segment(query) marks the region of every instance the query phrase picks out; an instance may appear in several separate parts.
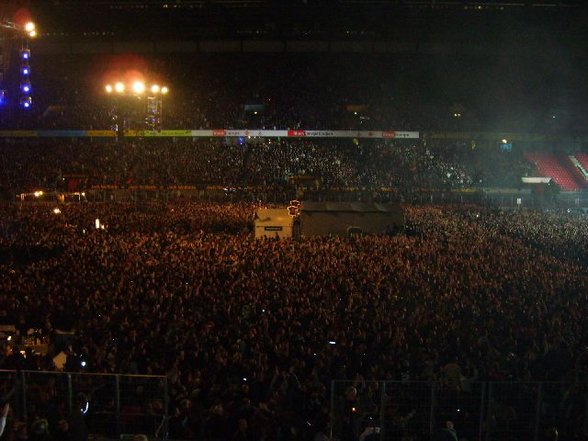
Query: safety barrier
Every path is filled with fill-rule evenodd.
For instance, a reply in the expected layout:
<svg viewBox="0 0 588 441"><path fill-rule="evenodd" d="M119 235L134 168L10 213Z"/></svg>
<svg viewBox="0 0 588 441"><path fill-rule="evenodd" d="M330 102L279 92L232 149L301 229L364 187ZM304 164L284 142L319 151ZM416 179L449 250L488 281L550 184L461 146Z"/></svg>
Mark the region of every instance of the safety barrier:
<svg viewBox="0 0 588 441"><path fill-rule="evenodd" d="M70 425L78 425L77 430L83 430L94 436L118 439L121 434L136 433L146 434L151 438L165 438L167 433L168 385L166 376L72 373L40 371L16 371L0 370L0 393L4 400L10 403L15 421L21 421L29 424L38 419L46 419L51 425L62 419L69 421Z"/></svg>
<svg viewBox="0 0 588 441"><path fill-rule="evenodd" d="M395 381L333 381L331 393L331 439L346 440L356 440L372 432L378 432L380 440L420 440L443 439L442 432L447 430L447 422L451 420L458 439L485 441L496 440L523 440L534 441L546 439L547 432L558 430L560 440L584 439L588 434L588 393L585 384L553 382L473 382L458 378L453 381L435 382Z"/></svg>

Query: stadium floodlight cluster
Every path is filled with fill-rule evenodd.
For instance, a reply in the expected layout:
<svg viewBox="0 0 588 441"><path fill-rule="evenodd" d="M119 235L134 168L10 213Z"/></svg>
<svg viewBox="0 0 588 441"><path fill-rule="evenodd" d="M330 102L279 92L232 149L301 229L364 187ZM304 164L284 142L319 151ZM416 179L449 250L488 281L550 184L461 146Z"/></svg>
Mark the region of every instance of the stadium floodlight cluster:
<svg viewBox="0 0 588 441"><path fill-rule="evenodd" d="M146 105L145 111L144 122L147 129L154 130L160 130L162 125L163 101L163 97L169 93L169 88L165 85L161 85L155 82L148 86L144 81L138 80L127 83L120 81L107 84L103 87L107 95L111 95L115 97L144 97ZM114 123L112 127L115 131L119 132L121 116L117 98L113 118ZM125 117L122 117L123 122Z"/></svg>
<svg viewBox="0 0 588 441"><path fill-rule="evenodd" d="M122 105L123 101L134 102L143 107L142 111L145 128L152 130L160 130L162 125L163 97L169 93L169 88L165 85L153 82L146 83L143 79L136 79L129 81L127 77L127 81L119 79L113 82L105 84L104 87L106 94L113 97L112 121L111 128L119 134L123 132L120 130L127 126L128 109L127 105Z"/></svg>
<svg viewBox="0 0 588 441"><path fill-rule="evenodd" d="M165 95L169 92L169 88L166 86L161 86L157 84L153 84L148 88L146 84L142 81L135 81L130 84L126 84L122 81L118 81L113 84L105 84L105 90L107 94L111 94L114 92L120 95L127 95L140 96L149 91L151 95L156 95L160 94Z"/></svg>

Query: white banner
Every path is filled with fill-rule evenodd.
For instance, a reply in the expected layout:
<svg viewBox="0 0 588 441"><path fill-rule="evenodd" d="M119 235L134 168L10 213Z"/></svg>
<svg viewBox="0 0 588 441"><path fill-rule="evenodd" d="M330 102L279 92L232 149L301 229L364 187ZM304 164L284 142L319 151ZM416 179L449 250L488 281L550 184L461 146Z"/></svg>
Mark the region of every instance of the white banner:
<svg viewBox="0 0 588 441"><path fill-rule="evenodd" d="M291 138L363 138L386 139L419 139L419 132L413 131L363 131L341 130L259 130L241 129L237 130L229 129L195 130L166 130L155 131L147 130L124 130L124 136L129 137L190 137L194 138L228 137ZM99 130L88 131L80 130L72 130L8 131L0 131L0 138L5 137L113 137L117 135L115 131Z"/></svg>
<svg viewBox="0 0 588 441"><path fill-rule="evenodd" d="M214 129L212 130L192 130L191 132L193 137L269 137L300 138L309 137L332 138L363 138L386 139L393 139L397 138L404 139L419 139L419 132L415 131L363 131L341 130L262 130L240 129L236 130L232 129Z"/></svg>

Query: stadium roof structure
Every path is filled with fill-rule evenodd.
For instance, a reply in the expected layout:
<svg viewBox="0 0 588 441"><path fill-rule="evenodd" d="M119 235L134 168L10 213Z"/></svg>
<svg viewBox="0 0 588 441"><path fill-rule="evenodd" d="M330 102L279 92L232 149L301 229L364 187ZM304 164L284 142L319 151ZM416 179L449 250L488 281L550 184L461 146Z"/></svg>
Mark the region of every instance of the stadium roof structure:
<svg viewBox="0 0 588 441"><path fill-rule="evenodd" d="M574 11L574 15L586 4L578 0L551 1L547 0L479 1L449 0L160 0L30 0L30 7L47 35L79 35L142 39L173 38L249 37L258 39L282 37L312 38L317 37L331 38L342 37L353 39L384 37L420 25L417 21L433 17L456 18L462 26L464 21L475 16L476 21L485 11L489 14L504 14L509 11L530 16L538 14L550 15L556 12ZM419 32L427 31L430 23L420 27Z"/></svg>
<svg viewBox="0 0 588 441"><path fill-rule="evenodd" d="M279 5L309 7L326 4L330 7L362 4L362 5L408 6L435 7L451 6L455 7L474 6L505 6L509 7L526 6L536 6L565 7L583 5L583 0L476 0L470 1L458 0L178 0L56 0L52 1L42 0L32 0L31 4L46 3L52 6L56 6L73 4L83 6L91 5L91 6L114 5L147 7L156 6L172 8L199 7L214 5L249 8L254 7L273 7Z"/></svg>

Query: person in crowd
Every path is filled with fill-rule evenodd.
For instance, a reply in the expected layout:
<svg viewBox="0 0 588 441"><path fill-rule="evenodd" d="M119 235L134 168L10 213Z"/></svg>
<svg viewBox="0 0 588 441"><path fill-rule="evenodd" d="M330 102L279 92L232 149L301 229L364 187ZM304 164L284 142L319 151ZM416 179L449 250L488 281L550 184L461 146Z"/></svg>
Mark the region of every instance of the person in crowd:
<svg viewBox="0 0 588 441"><path fill-rule="evenodd" d="M57 423L53 433L54 433L54 437L58 440L69 441L73 439L71 435L69 423L67 419L60 419Z"/></svg>
<svg viewBox="0 0 588 441"><path fill-rule="evenodd" d="M453 421L447 420L444 427L439 431L437 438L438 441L458 441L459 439L456 431L454 425Z"/></svg>
<svg viewBox="0 0 588 441"><path fill-rule="evenodd" d="M5 430L7 422L7 420L10 410L10 403L6 403L2 406L2 410L0 416L0 437L2 436Z"/></svg>
<svg viewBox="0 0 588 441"><path fill-rule="evenodd" d="M533 381L571 376L584 351L586 303L581 294L588 291L588 276L582 266L587 254L585 219L569 214L504 213L477 208L479 216L471 216L471 207L404 206L412 234L362 236L358 238L320 237L297 240L254 240L249 229L255 205L182 202L170 204L64 204L58 222L48 206L23 204L0 218L0 248L13 250L0 273L0 289L13 295L0 297L0 322L22 315L25 327L39 330L40 338L52 339L56 329L68 328L73 335L68 347L54 347L72 360L67 366L82 372L160 374L168 376L170 429L174 436L228 438L237 432L239 418L247 422L247 434L264 433L268 439L329 431L317 416L329 413L332 378L351 381L354 389L336 398L349 401L350 433L359 436L360 424L353 415L378 414L381 400L368 385L370 381L441 381L451 375L451 385L464 385L467 378ZM385 398L385 413L404 416L416 408L400 394ZM439 399L473 389L469 387L439 387ZM401 433L413 433L421 416L418 411ZM57 369L49 355L35 362L45 369ZM2 369L13 369L14 357L1 357ZM106 230L91 228L97 216L109 226ZM36 407L39 418L44 418L45 405ZM144 411L155 412L154 404ZM41 396L54 396L47 390Z"/></svg>

